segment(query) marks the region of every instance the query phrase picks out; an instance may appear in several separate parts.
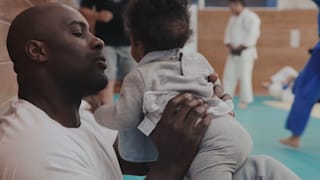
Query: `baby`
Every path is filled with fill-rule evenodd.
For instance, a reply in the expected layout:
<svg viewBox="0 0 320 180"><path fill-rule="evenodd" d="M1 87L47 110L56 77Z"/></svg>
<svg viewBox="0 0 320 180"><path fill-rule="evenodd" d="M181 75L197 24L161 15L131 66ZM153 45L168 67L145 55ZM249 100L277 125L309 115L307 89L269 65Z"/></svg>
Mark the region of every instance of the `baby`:
<svg viewBox="0 0 320 180"><path fill-rule="evenodd" d="M173 97L182 92L189 92L203 98L209 106L208 113L212 113L215 117L202 140L199 151L184 179L203 180L211 179L216 180L231 180L233 174L245 161L252 148L252 140L244 128L232 117L227 114L233 110L233 104L231 100L225 102L214 96L213 83L208 82L208 76L215 72L204 57L197 53L193 54L185 54L181 50L190 36L188 7L187 0L131 0L126 11L126 22L131 34L132 54L138 64L135 70L128 74L124 81L119 101L113 106L101 106L95 113L95 117L100 124L107 127L120 130L119 137L119 152L123 159L134 162L149 162L156 161L158 154L155 146L149 136L157 125L168 101Z"/></svg>

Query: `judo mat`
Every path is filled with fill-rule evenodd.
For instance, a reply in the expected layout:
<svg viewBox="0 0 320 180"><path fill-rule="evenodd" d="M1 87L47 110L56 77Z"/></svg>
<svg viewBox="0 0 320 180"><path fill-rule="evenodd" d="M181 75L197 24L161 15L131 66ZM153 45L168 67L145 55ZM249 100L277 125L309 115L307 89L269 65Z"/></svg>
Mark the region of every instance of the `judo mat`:
<svg viewBox="0 0 320 180"><path fill-rule="evenodd" d="M270 106L274 108L277 108L285 110L290 110L292 103L290 102L285 102L277 101L267 100L262 103L268 106ZM315 105L314 105L311 116L316 118L320 118L320 105L319 103Z"/></svg>
<svg viewBox="0 0 320 180"><path fill-rule="evenodd" d="M254 142L254 147L251 155L263 154L271 156L286 165L298 175L303 180L319 180L320 154L320 122L315 116L311 118L306 131L302 139L302 144L299 149L295 149L283 146L279 143L279 139L290 136L290 133L284 129L286 119L290 105L286 104L286 105L275 103L275 100L270 97L255 97L255 102L246 109L244 110L235 108L236 118L248 131L251 135ZM143 180L143 177L129 176L124 176L124 180ZM236 97L234 101L236 105L240 100ZM318 109L318 106L314 108Z"/></svg>

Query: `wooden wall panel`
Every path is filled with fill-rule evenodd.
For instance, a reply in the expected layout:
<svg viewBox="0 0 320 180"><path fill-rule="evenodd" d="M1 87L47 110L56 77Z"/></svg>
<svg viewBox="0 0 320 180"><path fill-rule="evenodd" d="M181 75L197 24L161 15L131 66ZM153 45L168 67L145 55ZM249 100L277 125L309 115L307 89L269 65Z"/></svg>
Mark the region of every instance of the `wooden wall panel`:
<svg viewBox="0 0 320 180"><path fill-rule="evenodd" d="M0 62L5 62L9 60L9 58L6 47L6 35L9 27L9 23L5 22L2 22L2 24L0 20Z"/></svg>
<svg viewBox="0 0 320 180"><path fill-rule="evenodd" d="M301 69L309 58L308 49L312 47L318 41L317 30L317 11L313 10L287 10L283 11L275 10L256 9L257 14L260 16L262 22L261 31L261 37L258 43L259 58L256 62L253 81L256 94L266 93L260 86L261 82L266 80L277 70L286 65L291 65L297 69ZM227 55L227 49L224 47L223 43L225 27L230 15L228 9L212 9L208 10L203 10L199 11L198 16L199 50L203 55L207 57L210 62L215 68L218 73L222 76ZM290 48L290 31L297 28L301 33L301 46L298 48Z"/></svg>

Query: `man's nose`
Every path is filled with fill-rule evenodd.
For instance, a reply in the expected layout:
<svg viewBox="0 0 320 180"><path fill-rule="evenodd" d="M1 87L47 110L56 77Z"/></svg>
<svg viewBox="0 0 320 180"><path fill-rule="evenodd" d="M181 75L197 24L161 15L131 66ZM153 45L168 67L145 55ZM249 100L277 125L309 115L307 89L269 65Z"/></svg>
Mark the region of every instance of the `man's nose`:
<svg viewBox="0 0 320 180"><path fill-rule="evenodd" d="M92 43L92 48L98 50L102 50L102 48L103 48L105 44L104 41L99 38L94 36L93 45Z"/></svg>

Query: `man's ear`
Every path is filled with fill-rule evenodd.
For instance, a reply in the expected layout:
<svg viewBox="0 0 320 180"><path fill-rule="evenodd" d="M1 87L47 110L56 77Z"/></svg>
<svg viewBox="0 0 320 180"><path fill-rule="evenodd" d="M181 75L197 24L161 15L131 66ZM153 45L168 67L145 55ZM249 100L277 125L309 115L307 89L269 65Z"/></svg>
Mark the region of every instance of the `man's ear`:
<svg viewBox="0 0 320 180"><path fill-rule="evenodd" d="M48 59L48 52L46 44L44 42L36 40L30 40L26 42L25 46L25 50L27 55L33 62L40 63L46 62Z"/></svg>

